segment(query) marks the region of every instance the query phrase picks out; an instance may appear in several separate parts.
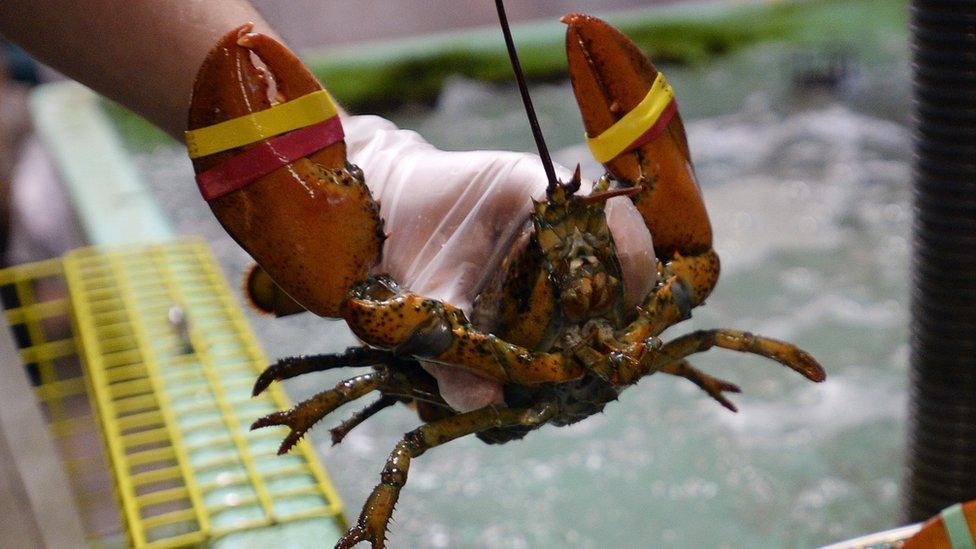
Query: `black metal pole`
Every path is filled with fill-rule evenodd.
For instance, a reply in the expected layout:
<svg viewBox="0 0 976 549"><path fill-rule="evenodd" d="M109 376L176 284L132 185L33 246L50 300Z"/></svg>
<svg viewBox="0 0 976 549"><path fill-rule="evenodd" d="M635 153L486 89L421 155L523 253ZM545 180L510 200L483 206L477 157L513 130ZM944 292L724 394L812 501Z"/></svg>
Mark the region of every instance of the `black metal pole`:
<svg viewBox="0 0 976 549"><path fill-rule="evenodd" d="M914 84L914 205L912 307L910 375L911 389L908 468L905 490L905 518L914 521L926 519L953 503L976 499L976 0L910 0Z"/></svg>

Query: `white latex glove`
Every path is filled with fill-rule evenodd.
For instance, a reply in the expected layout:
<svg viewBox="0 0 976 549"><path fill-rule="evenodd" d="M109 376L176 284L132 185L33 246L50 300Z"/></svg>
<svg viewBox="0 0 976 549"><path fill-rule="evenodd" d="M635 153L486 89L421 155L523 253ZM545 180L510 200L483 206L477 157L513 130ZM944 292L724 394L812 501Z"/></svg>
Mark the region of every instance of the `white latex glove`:
<svg viewBox="0 0 976 549"><path fill-rule="evenodd" d="M389 121L375 116L354 116L343 119L350 161L361 168L374 198L378 200L389 238L384 243L382 259L373 273L387 273L405 287L418 294L447 302L463 310L470 317L472 301L483 283L503 259L515 233L525 228L533 197L543 199L548 181L539 157L530 154L492 151L448 152L434 148L415 132L399 129ZM651 237L639 213L627 197L609 199L606 212L622 269L627 307L636 307L653 286L656 272ZM500 384L456 367L425 363L423 367L437 379L441 395L450 406L462 412L504 402ZM557 177L568 182L571 173L557 165Z"/></svg>

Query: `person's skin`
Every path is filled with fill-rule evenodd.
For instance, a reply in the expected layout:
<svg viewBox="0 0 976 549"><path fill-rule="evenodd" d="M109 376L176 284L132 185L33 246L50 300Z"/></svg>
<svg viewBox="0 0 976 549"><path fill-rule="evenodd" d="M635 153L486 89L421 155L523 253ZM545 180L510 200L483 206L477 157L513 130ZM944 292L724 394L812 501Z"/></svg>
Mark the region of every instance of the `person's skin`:
<svg viewBox="0 0 976 549"><path fill-rule="evenodd" d="M75 1L54 0L0 0L0 34L28 51L37 59L136 112L182 142L194 77L205 56L223 34L246 21L255 22L255 31L274 34L271 28L249 3L239 0L94 0Z"/></svg>
<svg viewBox="0 0 976 549"><path fill-rule="evenodd" d="M241 0L91 0L68 2L61 0L0 0L0 34L24 48L38 59L139 114L182 142L196 70L220 37L246 21L255 22L254 31L277 36L251 4ZM404 140L398 137L358 161L365 170L367 182L375 194L389 187L386 181L406 181L413 191L435 184L440 193L413 192L397 205L405 212L396 219L422 218L422 227L388 218L385 229L392 234L383 253L387 258L402 257L403 265L387 259L382 267L395 274L417 266L414 254L396 254L391 245L407 250L434 239L464 239L460 245L466 254L447 254L458 261L437 263L437 278L452 282L455 301L470 303L477 291L463 275L463 265L480 265L486 271L491 270L490 260L500 261L508 241L470 237L500 233L497 225L527 219L530 200L545 188L545 177L537 157L522 155L513 162L502 161L503 153L475 154L482 164L471 166L471 156L461 153L442 153L429 146L414 147L391 163L388 171L378 168ZM608 218L622 263L625 287L632 293L647 293L647 273L655 273L650 237L643 222L629 200L618 198L621 206ZM501 386L455 367L431 366L446 400L462 411L501 401ZM440 203L471 189L471 171L499 174L501 183L485 191L484 200L470 200L470 214L476 220L470 233L460 233L441 222L448 207ZM372 129L355 129L370 125L348 120L347 143L368 142L381 134ZM412 281L408 275L400 283L423 293L430 275ZM644 295L634 295L628 300L638 303ZM452 186L460 190L454 193L444 192Z"/></svg>

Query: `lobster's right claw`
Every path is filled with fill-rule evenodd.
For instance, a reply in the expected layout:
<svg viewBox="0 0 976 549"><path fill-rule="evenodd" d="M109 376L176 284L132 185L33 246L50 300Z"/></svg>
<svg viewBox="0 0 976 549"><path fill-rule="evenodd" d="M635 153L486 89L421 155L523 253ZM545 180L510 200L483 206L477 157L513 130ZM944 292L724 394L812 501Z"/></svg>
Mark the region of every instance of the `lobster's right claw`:
<svg viewBox="0 0 976 549"><path fill-rule="evenodd" d="M319 315L338 317L349 289L364 278L379 256L383 238L378 208L364 182L361 171L348 164L338 114L328 115L330 101L319 83L292 52L268 36L251 32L252 24L245 24L225 35L204 60L195 80L188 124L188 144L201 191L224 228L255 259L280 288L303 307ZM256 138L242 141L238 130L217 132L226 140L221 147L208 131L230 120L245 122ZM275 106L301 98L312 99L301 103L305 110L278 110L254 123L254 117ZM298 122L272 133L267 126L289 116ZM253 58L260 59L265 68L255 66Z"/></svg>
<svg viewBox="0 0 976 549"><path fill-rule="evenodd" d="M659 118L662 125L637 136L637 147L628 147L612 157L602 159L603 164L613 177L629 186L643 185L646 189L632 198L651 232L657 257L663 261L670 260L675 254L694 255L710 249L712 240L710 224L694 174L683 125L675 104ZM573 13L563 17L561 21L568 25L566 44L571 79L588 137L600 136L644 101L658 77L658 72L648 58L630 39L604 21L588 15Z"/></svg>

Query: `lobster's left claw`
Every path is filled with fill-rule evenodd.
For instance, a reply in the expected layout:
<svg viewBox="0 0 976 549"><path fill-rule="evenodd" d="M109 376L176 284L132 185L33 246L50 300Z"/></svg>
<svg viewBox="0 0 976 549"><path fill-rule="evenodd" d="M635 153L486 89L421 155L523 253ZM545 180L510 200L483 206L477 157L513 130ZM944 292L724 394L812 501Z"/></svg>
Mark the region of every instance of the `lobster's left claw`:
<svg viewBox="0 0 976 549"><path fill-rule="evenodd" d="M712 237L710 224L695 177L683 125L675 103L674 111L660 117L666 126L651 129L643 136L637 135L637 144L601 161L612 176L630 186L645 186L644 190L633 198L652 235L657 258L667 261L676 254L693 255L711 248ZM566 47L571 79L588 137L600 136L644 101L658 76L658 71L643 52L626 36L605 22L589 15L574 13L563 17L562 22L567 24Z"/></svg>
<svg viewBox="0 0 976 549"><path fill-rule="evenodd" d="M239 132L224 132L233 144L190 151L204 196L224 228L255 259L281 289L303 307L319 315L338 317L349 289L364 278L379 256L383 235L377 204L373 201L359 169L348 164L338 116L326 120L291 126L275 135L249 143L233 145ZM322 100L321 85L292 52L268 36L251 32L251 24L245 24L224 36L206 58L197 75L189 114L188 134L202 135L194 131L252 115L299 98ZM326 109L318 103L303 103L302 116L326 118ZM240 177L262 162L273 170L255 178ZM248 127L263 137L267 116ZM201 176L209 175L207 182L216 192L206 191ZM286 147L300 151L293 156L283 153ZM252 154L257 147L262 155L257 162ZM253 58L260 59L265 68L256 67ZM311 142L324 144L316 148L307 148Z"/></svg>

